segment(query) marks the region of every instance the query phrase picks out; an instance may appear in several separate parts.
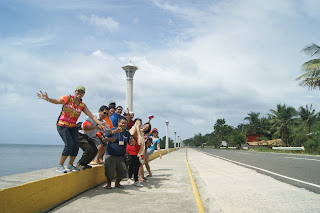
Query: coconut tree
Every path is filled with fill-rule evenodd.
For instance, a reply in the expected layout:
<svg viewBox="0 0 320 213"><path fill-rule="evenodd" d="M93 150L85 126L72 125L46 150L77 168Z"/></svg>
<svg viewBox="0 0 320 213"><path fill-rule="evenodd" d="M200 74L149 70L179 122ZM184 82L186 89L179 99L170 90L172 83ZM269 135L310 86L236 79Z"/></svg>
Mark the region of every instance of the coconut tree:
<svg viewBox="0 0 320 213"><path fill-rule="evenodd" d="M317 59L313 59L306 62L301 66L301 70L303 74L297 78L296 79L297 81L301 81L299 83L300 86L306 87L310 89L320 89L320 58L316 58ZM302 51L303 52L312 57L314 56L318 56L320 57L320 46L317 45L313 43L310 45L305 47Z"/></svg>
<svg viewBox="0 0 320 213"><path fill-rule="evenodd" d="M312 109L312 103L310 106L306 105L306 107L300 106L299 111L298 113L301 119L305 124L305 126L306 128L307 126L309 133L312 125L315 121L319 114L320 113L316 113L314 109Z"/></svg>
<svg viewBox="0 0 320 213"><path fill-rule="evenodd" d="M284 103L283 105L279 104L277 106L277 110L270 109L271 114L267 114L271 117L270 123L271 121L272 127L276 129L276 131L273 136L279 137L289 145L288 142L290 131L289 132L289 127L295 123L295 119L297 115L297 111L292 107L287 107Z"/></svg>
<svg viewBox="0 0 320 213"><path fill-rule="evenodd" d="M249 124L248 133L251 133L256 134L260 129L260 121L259 117L260 113L252 112L248 113L248 116L243 119L246 120L250 123Z"/></svg>

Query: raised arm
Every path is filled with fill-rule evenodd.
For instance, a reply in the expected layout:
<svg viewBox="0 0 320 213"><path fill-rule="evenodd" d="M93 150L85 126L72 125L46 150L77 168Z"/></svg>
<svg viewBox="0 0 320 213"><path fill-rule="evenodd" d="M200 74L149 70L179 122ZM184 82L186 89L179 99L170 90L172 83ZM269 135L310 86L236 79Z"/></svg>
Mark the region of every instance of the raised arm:
<svg viewBox="0 0 320 213"><path fill-rule="evenodd" d="M96 123L98 124L101 129L105 130L107 128L107 124L104 122L99 121L90 111L84 103L84 105L83 112Z"/></svg>
<svg viewBox="0 0 320 213"><path fill-rule="evenodd" d="M40 93L37 93L38 98L41 99L42 99L54 104L64 104L64 101L61 99L55 99L49 98L46 92L43 93L41 90Z"/></svg>
<svg viewBox="0 0 320 213"><path fill-rule="evenodd" d="M160 159L162 159L162 156L160 147L160 143L161 142L157 143L157 151L158 149ZM159 140L159 139L158 138L158 140Z"/></svg>

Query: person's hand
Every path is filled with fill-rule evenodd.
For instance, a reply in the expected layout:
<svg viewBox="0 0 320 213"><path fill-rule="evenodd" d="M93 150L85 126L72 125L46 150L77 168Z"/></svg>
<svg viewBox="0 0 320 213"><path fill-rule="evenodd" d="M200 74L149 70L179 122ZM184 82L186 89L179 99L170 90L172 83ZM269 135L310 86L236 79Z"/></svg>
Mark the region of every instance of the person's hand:
<svg viewBox="0 0 320 213"><path fill-rule="evenodd" d="M43 99L47 101L49 100L48 96L46 92L42 93L42 91L41 90L39 94L38 92L37 95L39 99Z"/></svg>
<svg viewBox="0 0 320 213"><path fill-rule="evenodd" d="M125 111L126 114L129 115L129 108L126 108Z"/></svg>
<svg viewBox="0 0 320 213"><path fill-rule="evenodd" d="M102 130L106 130L107 128L107 124L104 122L100 122L102 123L98 124L98 127Z"/></svg>
<svg viewBox="0 0 320 213"><path fill-rule="evenodd" d="M122 132L122 128L121 127L117 127L119 128L115 129L115 133L119 133Z"/></svg>

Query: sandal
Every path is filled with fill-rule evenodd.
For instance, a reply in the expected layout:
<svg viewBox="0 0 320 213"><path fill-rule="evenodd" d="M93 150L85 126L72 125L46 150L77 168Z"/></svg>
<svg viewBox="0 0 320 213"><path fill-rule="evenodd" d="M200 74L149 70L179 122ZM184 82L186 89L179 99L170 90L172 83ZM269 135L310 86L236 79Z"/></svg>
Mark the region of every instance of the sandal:
<svg viewBox="0 0 320 213"><path fill-rule="evenodd" d="M114 186L117 188L123 188L125 187L120 184L119 184Z"/></svg>
<svg viewBox="0 0 320 213"><path fill-rule="evenodd" d="M103 187L106 189L112 189L112 187L111 186L107 186L107 185Z"/></svg>
<svg viewBox="0 0 320 213"><path fill-rule="evenodd" d="M152 175L148 175L145 177L152 177Z"/></svg>

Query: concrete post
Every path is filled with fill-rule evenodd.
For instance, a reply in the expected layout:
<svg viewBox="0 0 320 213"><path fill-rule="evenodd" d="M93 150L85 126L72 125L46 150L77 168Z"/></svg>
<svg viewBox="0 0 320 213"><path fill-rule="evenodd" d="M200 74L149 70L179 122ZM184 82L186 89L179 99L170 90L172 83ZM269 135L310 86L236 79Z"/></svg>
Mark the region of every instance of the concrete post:
<svg viewBox="0 0 320 213"><path fill-rule="evenodd" d="M180 136L178 136L178 144L181 149L181 147L179 139Z"/></svg>
<svg viewBox="0 0 320 213"><path fill-rule="evenodd" d="M127 85L126 96L125 109L129 108L129 111L133 111L133 78L135 73L138 68L138 67L133 65L130 60L130 62L127 65L122 67L122 68L125 72L127 77Z"/></svg>
<svg viewBox="0 0 320 213"><path fill-rule="evenodd" d="M176 131L174 131L175 138L174 141L174 149L176 149Z"/></svg>
<svg viewBox="0 0 320 213"><path fill-rule="evenodd" d="M169 122L170 121L166 120L166 143L165 147L167 151L167 155L169 152L169 146L168 131L168 126Z"/></svg>

